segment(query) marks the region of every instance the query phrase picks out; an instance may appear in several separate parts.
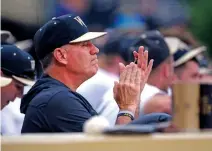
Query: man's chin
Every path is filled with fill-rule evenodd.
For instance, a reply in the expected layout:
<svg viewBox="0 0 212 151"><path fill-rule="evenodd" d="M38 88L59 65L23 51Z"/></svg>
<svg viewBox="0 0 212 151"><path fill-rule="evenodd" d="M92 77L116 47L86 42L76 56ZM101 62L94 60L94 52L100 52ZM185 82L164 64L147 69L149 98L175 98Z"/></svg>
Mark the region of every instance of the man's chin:
<svg viewBox="0 0 212 151"><path fill-rule="evenodd" d="M91 77L92 77L97 74L98 69L92 73Z"/></svg>
<svg viewBox="0 0 212 151"><path fill-rule="evenodd" d="M96 76L97 71L98 73L98 68L94 69L96 70L92 70L94 71L90 73L89 78L89 79L93 77L95 74Z"/></svg>
<svg viewBox="0 0 212 151"><path fill-rule="evenodd" d="M8 100L7 103L7 105L12 101L10 100Z"/></svg>

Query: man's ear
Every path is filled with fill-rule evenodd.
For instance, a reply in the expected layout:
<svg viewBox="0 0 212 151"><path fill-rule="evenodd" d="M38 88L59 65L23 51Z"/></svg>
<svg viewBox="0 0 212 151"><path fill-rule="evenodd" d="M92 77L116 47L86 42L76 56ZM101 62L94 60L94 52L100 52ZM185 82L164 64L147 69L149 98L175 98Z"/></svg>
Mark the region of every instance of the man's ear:
<svg viewBox="0 0 212 151"><path fill-rule="evenodd" d="M55 60L56 60L60 63L63 64L67 64L67 55L68 57L67 52L65 49L60 48L56 48L53 52L53 53Z"/></svg>
<svg viewBox="0 0 212 151"><path fill-rule="evenodd" d="M173 77L173 81L172 79L173 83L180 81L179 80L179 79L177 75L177 74L174 73Z"/></svg>
<svg viewBox="0 0 212 151"><path fill-rule="evenodd" d="M161 68L161 73L162 75L161 76L165 77L163 78L168 78L170 73L168 72L170 72L168 64L163 63L160 68Z"/></svg>
<svg viewBox="0 0 212 151"><path fill-rule="evenodd" d="M164 75L166 79L169 75L169 68L167 64L164 64Z"/></svg>

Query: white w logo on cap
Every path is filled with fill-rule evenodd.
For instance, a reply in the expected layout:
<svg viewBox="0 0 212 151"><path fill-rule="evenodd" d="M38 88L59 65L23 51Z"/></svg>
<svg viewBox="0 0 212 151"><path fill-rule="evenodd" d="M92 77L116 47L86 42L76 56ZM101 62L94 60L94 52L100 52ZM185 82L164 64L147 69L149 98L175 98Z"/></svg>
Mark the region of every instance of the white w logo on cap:
<svg viewBox="0 0 212 151"><path fill-rule="evenodd" d="M86 26L87 27L80 17L78 16L74 18L77 22L83 26Z"/></svg>

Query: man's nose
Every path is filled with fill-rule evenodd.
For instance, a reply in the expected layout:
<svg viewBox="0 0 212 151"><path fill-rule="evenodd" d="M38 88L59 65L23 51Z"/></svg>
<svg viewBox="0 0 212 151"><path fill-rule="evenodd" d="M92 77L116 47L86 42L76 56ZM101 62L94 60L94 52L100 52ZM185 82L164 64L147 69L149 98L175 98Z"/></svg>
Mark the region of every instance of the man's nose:
<svg viewBox="0 0 212 151"><path fill-rule="evenodd" d="M98 54L99 53L99 49L93 44L91 42L91 55Z"/></svg>

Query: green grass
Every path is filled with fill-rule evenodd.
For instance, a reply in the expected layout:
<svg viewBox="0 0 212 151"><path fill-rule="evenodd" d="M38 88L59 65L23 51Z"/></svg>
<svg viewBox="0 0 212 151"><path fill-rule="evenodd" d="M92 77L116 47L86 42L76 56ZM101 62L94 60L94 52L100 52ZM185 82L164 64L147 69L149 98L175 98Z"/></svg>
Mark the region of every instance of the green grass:
<svg viewBox="0 0 212 151"><path fill-rule="evenodd" d="M212 57L212 7L211 9L212 4L212 0L189 0L189 1L191 8L191 26L190 28L191 30L197 38L207 46L208 46L208 51L210 55L211 59Z"/></svg>

